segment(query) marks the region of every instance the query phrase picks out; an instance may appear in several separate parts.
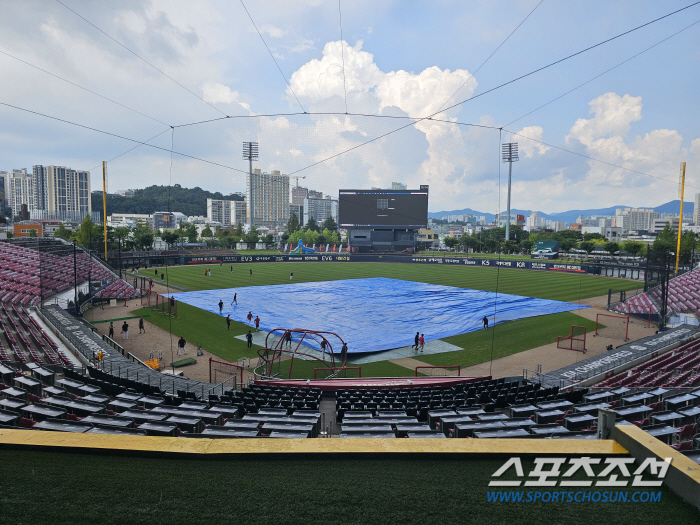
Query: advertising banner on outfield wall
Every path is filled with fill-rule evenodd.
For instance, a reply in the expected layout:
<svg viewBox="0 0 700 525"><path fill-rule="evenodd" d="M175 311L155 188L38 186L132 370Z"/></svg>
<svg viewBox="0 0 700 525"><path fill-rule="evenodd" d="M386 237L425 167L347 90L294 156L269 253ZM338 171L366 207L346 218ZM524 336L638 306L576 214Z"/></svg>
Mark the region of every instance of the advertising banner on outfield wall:
<svg viewBox="0 0 700 525"><path fill-rule="evenodd" d="M210 264L221 263L226 264L276 262L377 262L400 263L436 264L510 268L519 269L555 271L574 273L587 273L588 269L587 265L576 265L551 262L486 259L478 259L462 257L442 257L387 255L359 255L351 254L345 255L320 253L309 255L265 255L205 256L197 257L187 256L182 258L182 264Z"/></svg>

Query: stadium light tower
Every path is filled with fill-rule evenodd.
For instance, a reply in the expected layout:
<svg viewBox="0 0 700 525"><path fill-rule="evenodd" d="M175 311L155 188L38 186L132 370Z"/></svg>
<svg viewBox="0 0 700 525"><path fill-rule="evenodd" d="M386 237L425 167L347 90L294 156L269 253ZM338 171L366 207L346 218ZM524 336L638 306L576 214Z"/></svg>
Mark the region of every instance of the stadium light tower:
<svg viewBox="0 0 700 525"><path fill-rule="evenodd" d="M512 163L519 161L518 152L518 143L506 143L502 145L502 161L509 163L508 191L507 200L507 211L506 226L505 239L506 241L510 240L510 227L511 205L511 187L512 167Z"/></svg>
<svg viewBox="0 0 700 525"><path fill-rule="evenodd" d="M254 225L253 194L253 185L252 162L259 160L258 151L258 142L243 142L243 160L249 160L249 171L247 203L247 214L249 218L249 222L251 229Z"/></svg>

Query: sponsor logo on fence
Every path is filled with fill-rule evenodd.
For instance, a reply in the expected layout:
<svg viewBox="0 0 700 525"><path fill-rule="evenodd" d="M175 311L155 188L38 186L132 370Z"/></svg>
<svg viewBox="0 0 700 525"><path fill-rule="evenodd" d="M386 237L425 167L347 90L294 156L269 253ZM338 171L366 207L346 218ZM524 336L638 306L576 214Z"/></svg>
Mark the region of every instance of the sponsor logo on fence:
<svg viewBox="0 0 700 525"><path fill-rule="evenodd" d="M599 359L563 373L561 375L568 378L575 377L577 373L582 373L616 361L621 358L633 355L633 352L625 351L620 351L600 359Z"/></svg>

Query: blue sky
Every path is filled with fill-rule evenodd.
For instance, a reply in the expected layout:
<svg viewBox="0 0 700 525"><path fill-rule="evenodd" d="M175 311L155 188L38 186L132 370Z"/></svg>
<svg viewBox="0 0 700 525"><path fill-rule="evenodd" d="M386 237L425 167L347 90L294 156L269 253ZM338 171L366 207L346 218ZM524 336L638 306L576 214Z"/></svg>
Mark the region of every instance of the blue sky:
<svg viewBox="0 0 700 525"><path fill-rule="evenodd" d="M305 110L338 114L266 117L258 115L301 111L298 104L239 2L116 1L108 3L68 0L63 2L194 93L190 93L116 44L58 2L28 1L2 3L0 50L54 73L163 122L152 120L67 84L1 53L3 78L0 101L140 140L165 132L151 144L185 153L245 171L239 148L242 140L259 140L261 159L257 167L308 177L300 183L335 195L340 187L387 186L396 179L412 185L431 184L430 211L471 207L490 212L504 206L504 170L499 193L499 130L425 121L366 145L361 143L404 125L404 120L345 116L344 71L348 113L424 116L484 91L548 63L682 7L691 2L597 1L382 2L341 0L343 39L341 44L337 1L244 2ZM595 208L624 203L651 207L676 198L679 162L688 161L686 194L700 193L700 128L696 116L700 52L699 23L546 107L515 122L510 122L700 19L699 5L513 84L436 115L443 119L509 129L525 136L515 138L504 132L503 141L518 140L522 159L514 168L513 207L553 212L576 208ZM3 128L0 143L0 171L53 163L87 170L130 149L135 144L0 106ZM169 152L143 146L109 163L110 190L174 183L225 192L245 190L243 173L175 155L171 174ZM530 17L454 97L450 96L537 5ZM172 137L168 126L222 117L222 113L247 117L176 129ZM628 171L536 143L526 136L633 170ZM94 170L93 188L98 188L99 170Z"/></svg>

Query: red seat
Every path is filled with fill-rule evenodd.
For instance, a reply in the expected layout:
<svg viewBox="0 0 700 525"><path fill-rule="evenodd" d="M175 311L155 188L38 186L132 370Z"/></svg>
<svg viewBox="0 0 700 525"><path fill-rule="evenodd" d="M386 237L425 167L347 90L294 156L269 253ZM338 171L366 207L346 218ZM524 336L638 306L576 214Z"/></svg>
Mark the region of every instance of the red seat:
<svg viewBox="0 0 700 525"><path fill-rule="evenodd" d="M682 441L686 439L695 435L697 431L697 423L693 423L695 424L686 425L682 427L681 432L679 439Z"/></svg>
<svg viewBox="0 0 700 525"><path fill-rule="evenodd" d="M687 451L692 450L692 441L681 441L681 442L671 445L671 447L680 452L681 451Z"/></svg>
<svg viewBox="0 0 700 525"><path fill-rule="evenodd" d="M21 428L29 428L33 427L36 423L34 420L22 417L20 423Z"/></svg>

